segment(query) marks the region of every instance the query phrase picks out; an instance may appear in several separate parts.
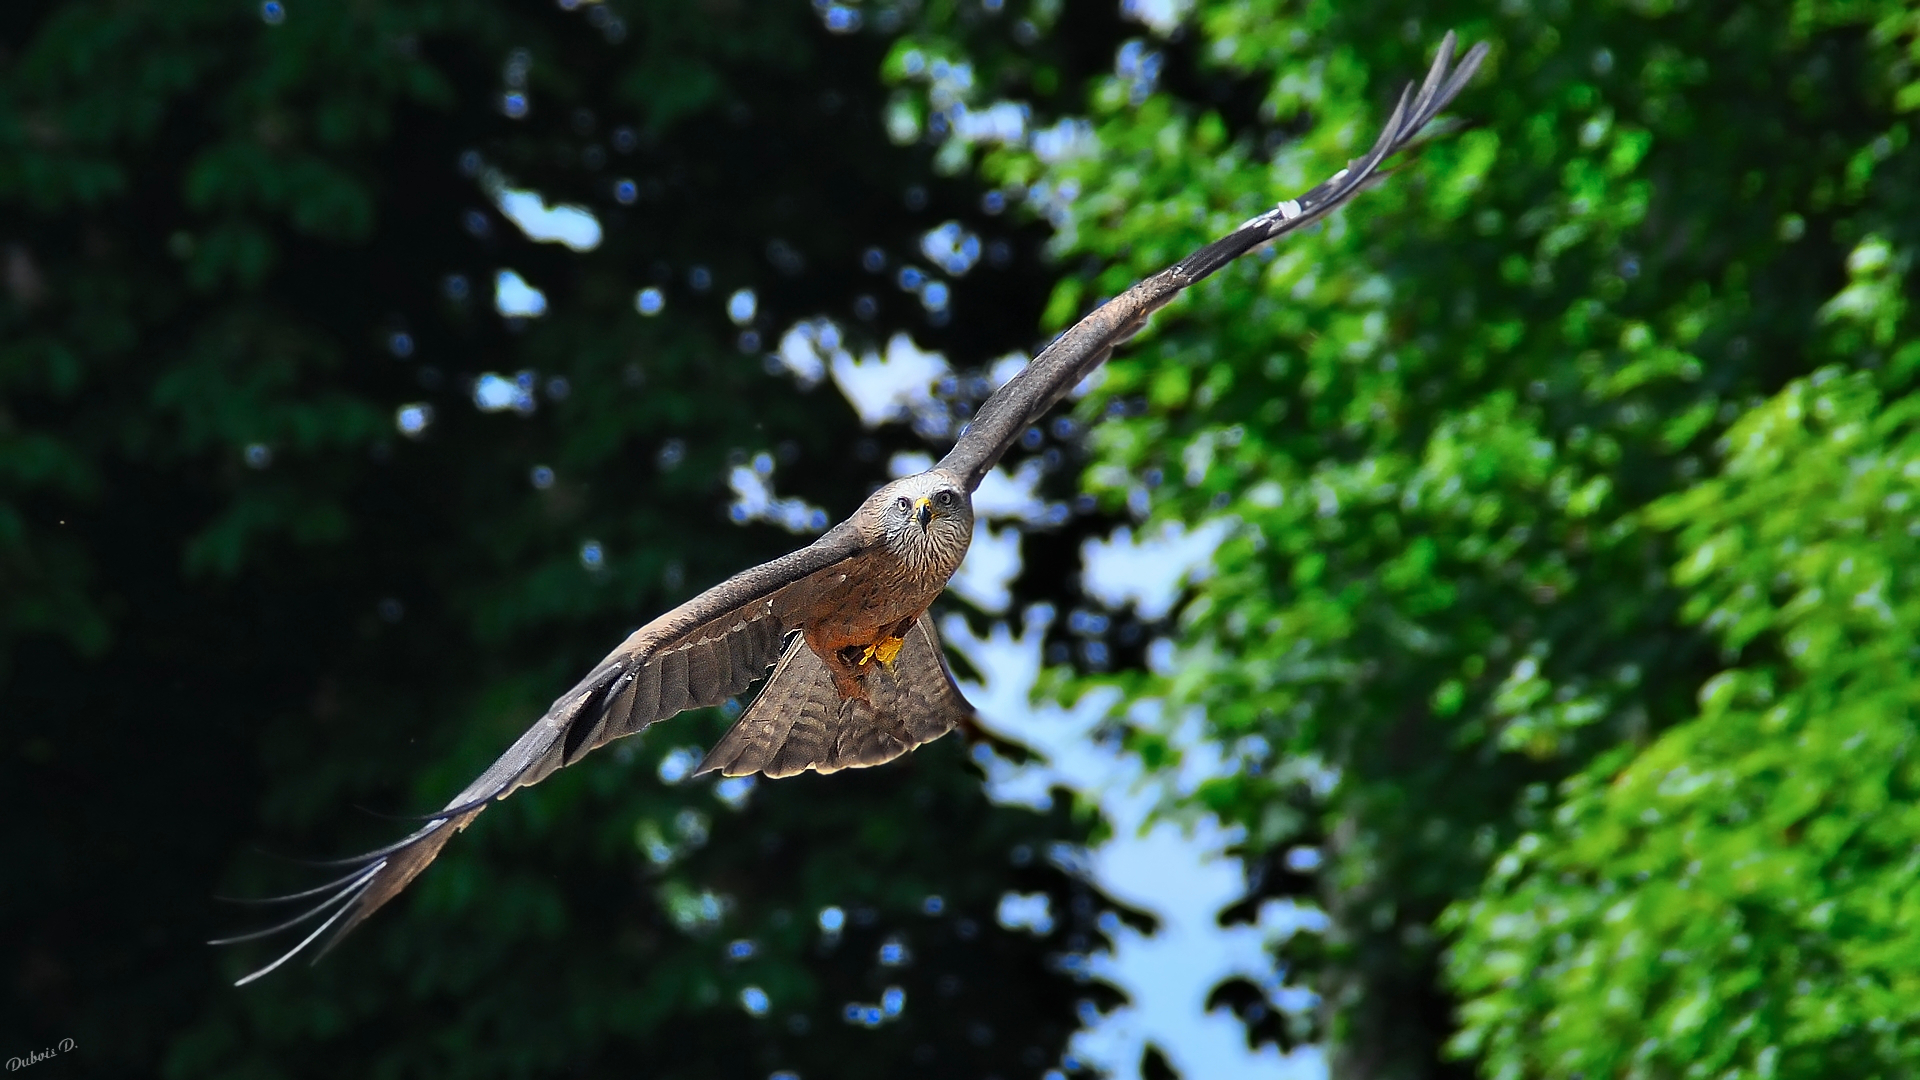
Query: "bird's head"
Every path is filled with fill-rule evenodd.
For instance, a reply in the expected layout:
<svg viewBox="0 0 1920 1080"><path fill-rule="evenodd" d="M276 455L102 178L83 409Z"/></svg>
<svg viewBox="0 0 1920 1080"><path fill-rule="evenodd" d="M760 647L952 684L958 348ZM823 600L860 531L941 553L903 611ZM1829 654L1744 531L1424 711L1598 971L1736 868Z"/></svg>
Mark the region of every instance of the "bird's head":
<svg viewBox="0 0 1920 1080"><path fill-rule="evenodd" d="M949 574L963 558L973 532L974 515L968 490L956 475L936 470L901 478L877 490L868 503L885 544L902 558L915 564L944 567Z"/></svg>

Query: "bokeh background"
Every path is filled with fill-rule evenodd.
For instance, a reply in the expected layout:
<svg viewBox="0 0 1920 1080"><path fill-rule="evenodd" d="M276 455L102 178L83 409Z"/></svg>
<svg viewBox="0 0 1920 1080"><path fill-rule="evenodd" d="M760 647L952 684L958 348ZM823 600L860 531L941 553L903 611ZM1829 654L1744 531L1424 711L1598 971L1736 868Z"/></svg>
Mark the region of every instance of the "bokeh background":
<svg viewBox="0 0 1920 1080"><path fill-rule="evenodd" d="M700 1077L1868 1077L1920 1069L1920 763L1914 760L1920 608L1920 349L1909 277L1920 236L1920 7L1908 0L1125 1L15 0L0 7L0 1055L36 1077ZM310 871L270 855L338 856L394 837L392 814L440 805L634 625L741 567L804 542L882 481L942 451L973 403L1091 304L1345 164L1450 28L1494 51L1440 130L1387 182L1315 230L1236 263L1173 306L985 487L975 556L939 610L984 727L869 772L760 784L686 779L725 714L682 716L487 812L409 892L317 965L230 987L274 951L202 944L267 916L214 901L310 884Z"/></svg>

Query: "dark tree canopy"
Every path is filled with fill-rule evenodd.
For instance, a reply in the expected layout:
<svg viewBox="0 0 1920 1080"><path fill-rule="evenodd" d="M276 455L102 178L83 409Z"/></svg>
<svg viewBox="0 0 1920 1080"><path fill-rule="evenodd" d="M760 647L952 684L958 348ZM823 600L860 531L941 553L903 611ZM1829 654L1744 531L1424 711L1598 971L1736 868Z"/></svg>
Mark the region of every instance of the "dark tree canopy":
<svg viewBox="0 0 1920 1080"><path fill-rule="evenodd" d="M0 308L0 715L7 716L5 967L14 996L6 1054L72 1037L82 1049L56 1067L106 1075L627 1075L897 1075L902 1065L1008 1076L1057 1062L1079 1000L1112 998L1051 969L1049 953L1088 947L1103 900L1043 857L1048 845L1083 838L1086 823L987 804L959 741L872 775L757 786L736 809L661 761L719 733L718 713L628 748L470 833L410 898L320 965L237 993L224 985L252 958L203 946L253 913L211 904L209 892L260 896L297 875L247 847L335 855L392 828L349 807L413 812L437 804L627 628L705 585L793 544L782 528L729 520L728 467L767 454L778 492L844 513L880 481L893 449L927 445L899 424L867 432L831 384L807 386L762 362L780 332L805 316L832 315L865 348L902 329L964 365L1032 346L1047 279L1034 228L984 216L972 185L932 173L926 149L893 145L881 121L883 36L831 34L807 6L266 5L170 2L13 4L0 19L0 188L8 289ZM894 283L927 229L958 218L996 245L973 274L951 280L951 322ZM590 253L532 242L498 211L500 184L591 209L605 235ZM1048 938L1000 930L993 908L1008 889L1049 892L1062 917ZM493 311L493 278L505 268L545 292L544 317L504 320ZM473 390L487 372L525 380L521 409L476 411ZM726 310L738 288L757 299L743 327ZM635 311L642 288L660 290L661 315Z"/></svg>

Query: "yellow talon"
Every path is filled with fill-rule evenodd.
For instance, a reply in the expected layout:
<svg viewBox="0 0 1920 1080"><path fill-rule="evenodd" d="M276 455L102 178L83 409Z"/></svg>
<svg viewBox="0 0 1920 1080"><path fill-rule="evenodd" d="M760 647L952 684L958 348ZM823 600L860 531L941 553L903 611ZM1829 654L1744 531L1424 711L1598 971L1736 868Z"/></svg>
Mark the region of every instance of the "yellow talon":
<svg viewBox="0 0 1920 1080"><path fill-rule="evenodd" d="M876 659L883 665L890 667L904 646L904 639L897 637L888 637L864 648L856 665L863 668Z"/></svg>

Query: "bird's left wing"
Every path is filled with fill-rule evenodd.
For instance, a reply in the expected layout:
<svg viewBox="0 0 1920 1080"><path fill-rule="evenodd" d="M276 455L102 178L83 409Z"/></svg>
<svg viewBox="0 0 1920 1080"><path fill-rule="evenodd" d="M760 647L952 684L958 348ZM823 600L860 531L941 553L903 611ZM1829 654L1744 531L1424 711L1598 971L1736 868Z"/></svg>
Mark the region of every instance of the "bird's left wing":
<svg viewBox="0 0 1920 1080"><path fill-rule="evenodd" d="M573 763L597 747L688 709L717 705L749 688L778 658L786 638L795 628L812 581L861 553L858 530L845 521L806 547L740 573L642 626L573 687L485 771L412 834L380 849L329 865L350 868L344 877L316 888L259 902L272 903L319 899L312 907L280 924L212 943L227 944L266 937L317 921L319 925L276 961L238 981L241 986L270 972L331 931L321 953L404 888L486 805Z"/></svg>
<svg viewBox="0 0 1920 1080"><path fill-rule="evenodd" d="M1441 43L1435 62L1417 91L1409 84L1373 148L1363 157L1313 189L1247 221L1229 235L1202 248L1175 265L1139 283L1095 310L1062 334L986 400L938 467L955 473L973 491L1017 438L1145 324L1146 319L1180 292L1259 245L1323 217L1364 189L1386 160L1412 140L1452 100L1476 72L1489 48L1484 42L1476 45L1451 69L1456 39L1450 31Z"/></svg>

